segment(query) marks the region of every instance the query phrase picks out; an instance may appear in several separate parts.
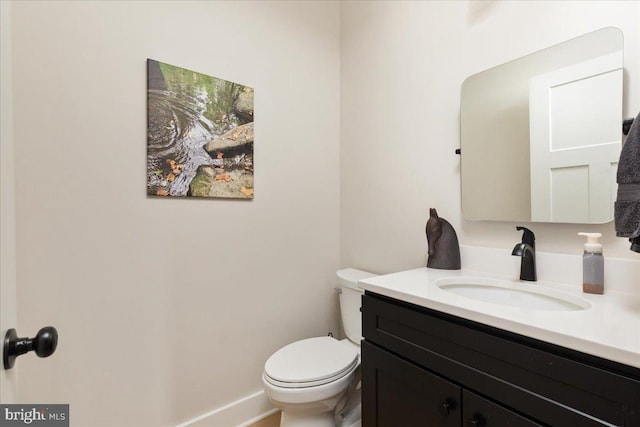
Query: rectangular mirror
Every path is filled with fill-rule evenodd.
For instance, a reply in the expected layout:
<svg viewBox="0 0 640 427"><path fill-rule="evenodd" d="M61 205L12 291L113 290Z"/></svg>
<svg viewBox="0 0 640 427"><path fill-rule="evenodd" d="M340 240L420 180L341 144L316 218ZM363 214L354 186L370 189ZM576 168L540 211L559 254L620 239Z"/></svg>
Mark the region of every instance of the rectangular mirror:
<svg viewBox="0 0 640 427"><path fill-rule="evenodd" d="M471 76L463 82L461 97L461 191L463 216L470 220L598 224L612 221L616 187L616 170L621 146L622 130L623 60L623 36L618 28L604 28Z"/></svg>

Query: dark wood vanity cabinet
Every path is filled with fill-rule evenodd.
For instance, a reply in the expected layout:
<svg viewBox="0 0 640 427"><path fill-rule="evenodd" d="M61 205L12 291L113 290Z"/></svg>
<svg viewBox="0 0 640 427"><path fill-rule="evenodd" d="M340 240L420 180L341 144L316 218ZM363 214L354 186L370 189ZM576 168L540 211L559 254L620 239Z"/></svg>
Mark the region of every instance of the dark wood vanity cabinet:
<svg viewBox="0 0 640 427"><path fill-rule="evenodd" d="M486 425L497 426L541 426L536 423L434 374L399 357L365 341L362 348L363 360L363 377L367 385L363 387L363 400L368 411L363 417L364 425L387 426L438 426L449 427L465 425L471 427Z"/></svg>
<svg viewBox="0 0 640 427"><path fill-rule="evenodd" d="M367 292L363 298L362 387L362 426L368 427L453 426L568 426L640 426L640 369L620 364L446 314Z"/></svg>
<svg viewBox="0 0 640 427"><path fill-rule="evenodd" d="M363 400L369 402L375 402L375 420L367 420L366 425L393 426L408 426L419 425L444 426L451 427L460 425L462 411L460 405L462 391L461 387L404 360L365 341L362 347L362 361L366 360L368 364L363 365L363 377L366 376L368 385L363 390Z"/></svg>

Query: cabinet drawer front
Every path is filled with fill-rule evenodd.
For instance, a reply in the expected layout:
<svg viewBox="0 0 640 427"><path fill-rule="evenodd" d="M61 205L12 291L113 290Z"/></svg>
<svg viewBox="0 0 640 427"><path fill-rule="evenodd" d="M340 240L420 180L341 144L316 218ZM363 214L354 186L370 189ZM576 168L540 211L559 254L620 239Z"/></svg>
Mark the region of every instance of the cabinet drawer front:
<svg viewBox="0 0 640 427"><path fill-rule="evenodd" d="M462 425L466 427L474 427L478 426L489 427L541 427L541 425L501 406L479 396L467 390L463 390L463 421Z"/></svg>
<svg viewBox="0 0 640 427"><path fill-rule="evenodd" d="M481 394L489 396L520 412L534 414L541 423L553 425L567 425L594 426L607 424L633 426L640 426L640 382L533 346L530 340L502 331L427 309L368 294L363 297L363 334L365 339L399 354L414 362Z"/></svg>
<svg viewBox="0 0 640 427"><path fill-rule="evenodd" d="M460 426L461 418L461 388L406 361L367 342L363 342L361 350L363 359L362 372L362 422L364 427L406 427L419 426L448 427Z"/></svg>

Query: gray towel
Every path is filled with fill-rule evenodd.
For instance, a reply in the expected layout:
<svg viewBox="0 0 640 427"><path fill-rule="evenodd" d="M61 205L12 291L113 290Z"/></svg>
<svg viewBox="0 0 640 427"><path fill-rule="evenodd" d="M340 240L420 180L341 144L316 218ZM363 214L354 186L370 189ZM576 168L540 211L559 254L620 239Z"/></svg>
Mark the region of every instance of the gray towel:
<svg viewBox="0 0 640 427"><path fill-rule="evenodd" d="M632 250L639 249L638 245L640 238L640 114L637 116L631 126L625 143L622 149L618 166L617 174L618 192L614 211L616 235L619 237L629 237L632 244Z"/></svg>

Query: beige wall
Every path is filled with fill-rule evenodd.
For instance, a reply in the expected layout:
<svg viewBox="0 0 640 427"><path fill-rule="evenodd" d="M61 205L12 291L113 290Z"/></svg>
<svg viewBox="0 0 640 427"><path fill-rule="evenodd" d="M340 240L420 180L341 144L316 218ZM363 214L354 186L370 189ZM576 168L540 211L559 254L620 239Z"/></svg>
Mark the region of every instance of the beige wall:
<svg viewBox="0 0 640 427"><path fill-rule="evenodd" d="M341 264L381 272L390 272L424 265L426 249L424 229L430 206L454 225L462 244L510 249L521 238L512 222L473 222L462 219L460 205L459 157L453 153L459 146L460 87L465 78L480 71L603 27L616 26L624 33L625 55L625 86L624 113L627 118L640 112L640 28L640 3L603 1L559 2L513 2L493 1L471 2L352 2L342 3L341 84ZM575 234L579 231L603 232L605 255L638 260L638 255L628 250L628 241L615 237L614 224L595 225L526 224L536 232L538 251L581 254L583 241Z"/></svg>
<svg viewBox="0 0 640 427"><path fill-rule="evenodd" d="M339 4L332 2L19 2L12 3L17 241L18 309L20 333L32 335L44 324L57 326L60 336L58 352L48 360L38 360L32 353L18 361L21 376L19 402L70 403L73 426L153 426L176 424L262 389L260 376L264 360L281 345L302 338L338 330L334 276L339 264ZM251 201L158 199L145 197L146 157L146 57L253 86L256 94L255 199Z"/></svg>

